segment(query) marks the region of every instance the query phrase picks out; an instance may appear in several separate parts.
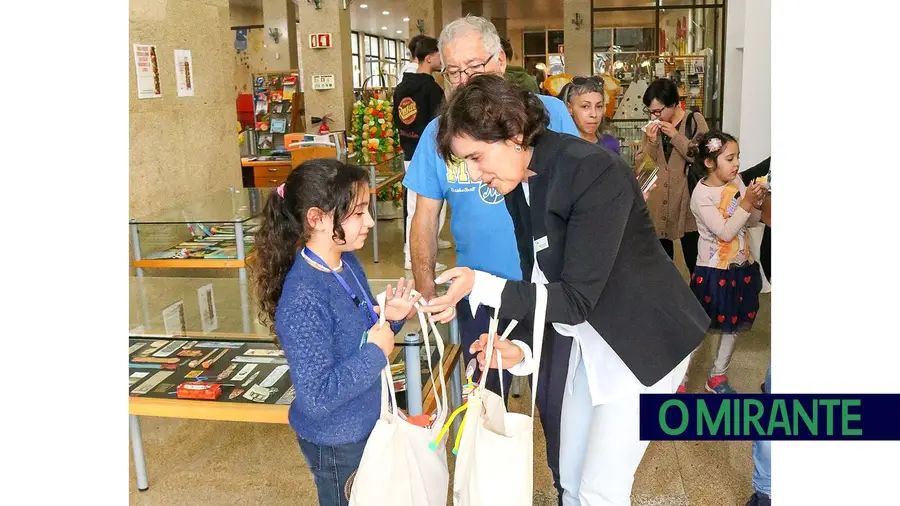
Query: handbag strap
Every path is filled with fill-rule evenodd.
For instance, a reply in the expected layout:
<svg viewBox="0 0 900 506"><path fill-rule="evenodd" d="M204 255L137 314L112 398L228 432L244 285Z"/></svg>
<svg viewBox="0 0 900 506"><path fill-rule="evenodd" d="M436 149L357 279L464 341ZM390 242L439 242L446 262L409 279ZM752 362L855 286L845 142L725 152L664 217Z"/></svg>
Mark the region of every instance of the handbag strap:
<svg viewBox="0 0 900 506"><path fill-rule="evenodd" d="M448 411L448 392L443 367L445 348L442 338L432 318L426 316L420 303L416 301L416 307L427 357L429 374L432 385L432 391L435 392L437 419L441 419ZM397 412L396 392L392 376L390 362L382 371L382 378L388 387L382 389L381 416L385 420ZM434 376L434 369L431 365L431 346L429 338L429 328L434 336L439 358L438 373L441 388L439 391ZM383 326L386 322L385 305L386 295L383 291L375 297L381 307L380 321ZM419 373L419 364L415 365L414 372ZM418 295L413 289L412 295ZM389 406L388 402L393 408L393 413Z"/></svg>
<svg viewBox="0 0 900 506"><path fill-rule="evenodd" d="M544 335L547 304L547 289L544 284L534 283L536 289L532 351L535 364L532 383L532 405L531 416L534 416L535 405ZM495 309L489 325L488 341L485 352L485 364L491 364L494 347L494 339L499 323L499 304ZM486 382L487 373L481 375L479 389L484 390ZM513 320L501 339L505 339L517 322ZM498 371L502 385L502 370L498 367Z"/></svg>

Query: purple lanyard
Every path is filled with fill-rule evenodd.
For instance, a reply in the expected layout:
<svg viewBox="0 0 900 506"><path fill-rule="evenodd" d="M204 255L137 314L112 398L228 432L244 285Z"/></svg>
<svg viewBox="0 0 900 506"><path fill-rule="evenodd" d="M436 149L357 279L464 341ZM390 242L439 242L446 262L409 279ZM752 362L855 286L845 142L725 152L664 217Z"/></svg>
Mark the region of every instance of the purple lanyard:
<svg viewBox="0 0 900 506"><path fill-rule="evenodd" d="M361 301L344 279L339 274L329 267L326 262L308 248L304 248L303 253L321 267L332 273L350 297L356 306L362 310L363 314L369 321L369 325L374 325L378 320L378 316L374 311L374 307L370 299L367 291L363 287L355 273L348 265L344 268L349 271L356 281L356 283L362 293L365 300Z"/></svg>

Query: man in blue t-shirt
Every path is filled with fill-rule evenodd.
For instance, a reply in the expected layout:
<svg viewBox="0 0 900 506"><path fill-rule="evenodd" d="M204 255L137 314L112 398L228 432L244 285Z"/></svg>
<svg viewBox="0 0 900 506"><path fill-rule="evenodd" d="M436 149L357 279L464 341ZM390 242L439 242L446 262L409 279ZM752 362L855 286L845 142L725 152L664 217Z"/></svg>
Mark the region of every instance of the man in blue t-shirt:
<svg viewBox="0 0 900 506"><path fill-rule="evenodd" d="M436 235L442 201L446 199L451 209L451 228L457 251L457 265L483 271L511 280L522 280L514 229L502 195L482 183L472 181L467 172L465 162L445 164L437 152L435 141L439 117L427 124L403 181L404 186L418 194L415 215L412 222L410 240L413 271L416 289L428 300L435 296ZM445 82L453 89L465 84L471 76L485 72L503 74L508 63L494 25L485 19L468 15L445 26L439 40ZM466 364L470 359L469 346L482 334L488 331L489 316L486 308L480 306L474 318L464 300L456 309L464 355ZM550 130L577 135L578 131L564 103L553 97L539 95L550 115ZM488 377L488 387L499 394L499 383L495 375ZM508 383L511 375L504 375Z"/></svg>
<svg viewBox="0 0 900 506"><path fill-rule="evenodd" d="M450 204L451 229L457 250L457 265L487 272L509 280L522 280L521 269L513 225L501 194L481 183L470 180L464 161L445 164L437 152L435 140L439 117L429 123L423 132L403 182L404 186L417 193L416 208L410 232L410 245L415 286L427 301L435 297L435 270L439 213L444 199ZM484 18L469 16L456 20L445 26L440 35L439 44L446 84L454 89L465 84L473 75L486 72L503 75L507 65L507 58L501 47L501 41L494 25ZM473 316L467 300L462 300L458 306L447 310L456 313L465 364L472 358L468 348L480 335L489 332L489 311L481 305ZM554 97L538 95L549 113L551 130L578 136L577 128L565 105ZM559 412L554 412L555 422L544 424L547 446L547 457L557 490L562 494L559 473ZM487 388L499 394L500 385L496 373L487 377ZM512 375L505 374L503 390L508 391Z"/></svg>

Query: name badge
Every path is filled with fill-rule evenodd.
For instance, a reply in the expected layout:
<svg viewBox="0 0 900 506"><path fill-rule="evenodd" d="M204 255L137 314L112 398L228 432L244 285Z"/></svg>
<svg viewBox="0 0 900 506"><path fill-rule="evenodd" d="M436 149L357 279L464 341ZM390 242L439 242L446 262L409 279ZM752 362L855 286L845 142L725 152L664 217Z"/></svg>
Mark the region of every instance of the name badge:
<svg viewBox="0 0 900 506"><path fill-rule="evenodd" d="M534 241L534 245L535 253L537 253L549 248L549 243L548 238L545 236L541 238Z"/></svg>

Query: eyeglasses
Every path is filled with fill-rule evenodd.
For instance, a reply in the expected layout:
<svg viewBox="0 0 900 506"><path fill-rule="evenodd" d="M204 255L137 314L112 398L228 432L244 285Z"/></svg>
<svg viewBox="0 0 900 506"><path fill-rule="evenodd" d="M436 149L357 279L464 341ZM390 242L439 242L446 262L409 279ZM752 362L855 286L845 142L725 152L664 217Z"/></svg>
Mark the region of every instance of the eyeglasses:
<svg viewBox="0 0 900 506"><path fill-rule="evenodd" d="M487 64L494 58L497 57L495 53L482 63L472 65L462 70L452 71L445 69L441 72L447 80L454 84L460 82L462 75L465 74L468 78L474 75L483 73Z"/></svg>
<svg viewBox="0 0 900 506"><path fill-rule="evenodd" d="M665 107L660 109L652 110L648 108L650 107L643 107L643 112L651 116L660 116L661 114L668 107Z"/></svg>
<svg viewBox="0 0 900 506"><path fill-rule="evenodd" d="M603 84L602 78L598 76L591 76L589 77L576 77L571 80L573 85L581 86L590 83Z"/></svg>

